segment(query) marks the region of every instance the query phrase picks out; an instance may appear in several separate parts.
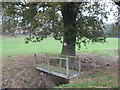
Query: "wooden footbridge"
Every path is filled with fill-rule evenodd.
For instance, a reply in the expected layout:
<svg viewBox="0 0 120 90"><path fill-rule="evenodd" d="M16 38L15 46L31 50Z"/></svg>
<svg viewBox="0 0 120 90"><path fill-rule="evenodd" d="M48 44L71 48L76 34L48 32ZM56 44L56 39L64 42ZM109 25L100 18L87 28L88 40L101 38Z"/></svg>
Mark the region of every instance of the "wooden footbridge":
<svg viewBox="0 0 120 90"><path fill-rule="evenodd" d="M34 67L38 70L45 72L49 74L51 74L67 79L71 79L75 77L76 76L80 75L82 73L81 71L81 67L79 57L71 56L53 56L46 54L42 56L39 57L42 58L42 61L38 59L40 58L35 54L35 56ZM73 59L74 59L74 67L70 66L70 60Z"/></svg>

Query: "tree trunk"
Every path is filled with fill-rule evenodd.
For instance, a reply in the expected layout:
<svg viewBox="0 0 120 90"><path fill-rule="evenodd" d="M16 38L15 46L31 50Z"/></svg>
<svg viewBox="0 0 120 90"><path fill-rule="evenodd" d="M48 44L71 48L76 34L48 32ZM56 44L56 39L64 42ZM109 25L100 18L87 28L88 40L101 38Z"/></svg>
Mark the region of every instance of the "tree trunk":
<svg viewBox="0 0 120 90"><path fill-rule="evenodd" d="M66 32L65 34L64 32L63 43L62 50L61 54L64 55L75 56L76 55L75 48L76 36L72 37L70 37L70 35ZM66 45L65 46L65 44L66 44Z"/></svg>
<svg viewBox="0 0 120 90"><path fill-rule="evenodd" d="M61 54L63 55L74 56L76 55L75 48L76 36L72 37L70 37L70 36L66 31L64 34L64 40L62 40L66 43L66 47L63 43L62 52ZM74 69L75 69L77 65L76 64L75 58L69 58L69 68ZM72 33L71 32L71 34L72 34Z"/></svg>
<svg viewBox="0 0 120 90"><path fill-rule="evenodd" d="M76 28L75 23L78 9L77 11L75 4L76 3L62 3L61 6L61 10L63 18L64 25L65 29L63 39L63 45L61 54L63 55L67 55L74 56L76 55L75 50L76 36L76 31L75 26Z"/></svg>
<svg viewBox="0 0 120 90"><path fill-rule="evenodd" d="M64 29L65 27L63 38L63 45L61 54L64 55L75 56L76 54L75 46L76 42L76 35L77 31L75 21L76 21L77 11L78 11L75 5L77 4L75 3L62 3L61 7L62 17L63 15ZM76 68L77 65L76 64L75 58L69 58L69 68L73 69Z"/></svg>

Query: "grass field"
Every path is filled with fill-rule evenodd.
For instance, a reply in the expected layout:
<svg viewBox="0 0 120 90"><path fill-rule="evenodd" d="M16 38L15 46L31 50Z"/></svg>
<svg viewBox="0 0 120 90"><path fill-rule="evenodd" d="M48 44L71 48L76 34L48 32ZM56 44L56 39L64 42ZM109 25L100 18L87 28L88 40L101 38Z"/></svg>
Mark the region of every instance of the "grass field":
<svg viewBox="0 0 120 90"><path fill-rule="evenodd" d="M3 55L19 55L26 54L41 53L45 53L58 54L60 53L62 48L62 44L58 41L57 41L50 37L42 41L37 43L33 43L25 44L24 40L25 38L26 37L21 37L13 38L15 37L12 37L8 38L3 38L2 41L2 50ZM93 43L88 44L88 49L86 49L86 48L83 44L81 50L77 50L79 49L76 47L76 51L79 53L100 53L104 54L106 50L117 50L118 48L118 38L107 38L107 42L103 44L104 43L100 43L92 44Z"/></svg>

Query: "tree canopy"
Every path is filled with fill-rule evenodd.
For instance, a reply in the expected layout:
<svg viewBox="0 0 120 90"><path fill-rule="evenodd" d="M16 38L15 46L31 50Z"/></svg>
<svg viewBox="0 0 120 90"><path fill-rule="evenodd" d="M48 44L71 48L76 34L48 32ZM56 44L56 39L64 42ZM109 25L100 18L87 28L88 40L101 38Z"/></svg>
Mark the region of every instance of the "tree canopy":
<svg viewBox="0 0 120 90"><path fill-rule="evenodd" d="M92 43L99 42L105 42L106 37L105 37L104 33L104 29L105 27L103 21L103 19L108 19L107 14L110 12L106 11L105 10L105 4L102 4L98 2L56 2L52 3L48 2L32 2L28 3L16 2L17 3L4 2L2 6L3 6L4 18L6 22L5 21L5 26L12 28L13 26L8 24L13 24L15 28L15 26L19 26L23 27L31 32L30 36L25 39L26 44L27 43L30 41L35 42L39 42L45 38L46 38L51 35L57 40L61 40L60 41L63 45L63 47L61 53L61 54L68 55L75 55L75 49L76 43L80 49L81 47L81 43L84 43L85 47L89 42L94 42ZM15 23L10 23L13 22Z"/></svg>

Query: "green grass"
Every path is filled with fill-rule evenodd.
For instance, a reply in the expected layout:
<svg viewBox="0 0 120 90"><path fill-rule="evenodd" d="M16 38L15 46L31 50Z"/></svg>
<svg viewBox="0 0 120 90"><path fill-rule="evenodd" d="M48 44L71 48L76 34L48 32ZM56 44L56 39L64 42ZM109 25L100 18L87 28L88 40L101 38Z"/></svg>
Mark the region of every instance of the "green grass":
<svg viewBox="0 0 120 90"><path fill-rule="evenodd" d="M105 88L103 87L108 88L118 88L118 75L117 77L118 73L117 75L117 70L114 70L117 68L112 69L114 68L109 67L105 67L100 69L99 69L95 71L95 72L91 74L85 75L80 79L76 79L70 80L70 83L68 84L61 85L57 87L54 88Z"/></svg>
<svg viewBox="0 0 120 90"><path fill-rule="evenodd" d="M0 52L2 50L3 52L2 51L3 55L17 55L26 54L41 53L59 54L60 54L60 53L62 49L62 45L59 41L55 40L54 39L50 37L42 41L37 43L33 43L25 44L24 40L25 38L26 37L21 37L13 38L15 37L12 37L8 38L3 38L2 43L2 49L0 48ZM86 49L86 48L83 44L81 50L77 50L79 49L77 47L76 50L78 53L103 53L107 50L117 50L118 48L118 38L107 38L107 43L101 44L103 43L99 43L93 44L91 42L88 46L88 49Z"/></svg>
<svg viewBox="0 0 120 90"><path fill-rule="evenodd" d="M37 43L33 43L25 44L24 37L14 38L15 37L11 38L4 38L2 42L3 48L2 46L3 51L3 55L15 55L26 54L41 53L60 53L61 49L61 43L60 45L59 41L55 41L53 38L49 38L43 41Z"/></svg>

